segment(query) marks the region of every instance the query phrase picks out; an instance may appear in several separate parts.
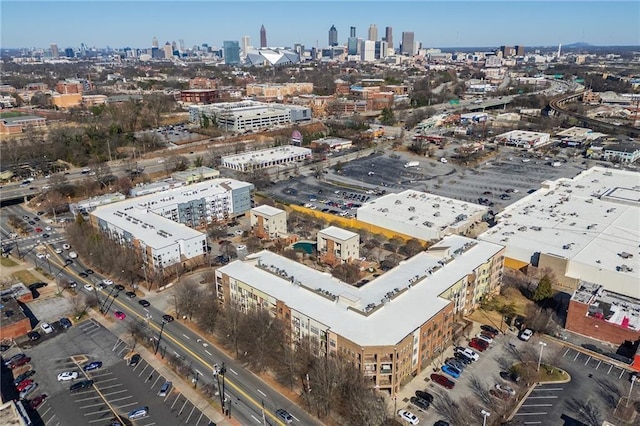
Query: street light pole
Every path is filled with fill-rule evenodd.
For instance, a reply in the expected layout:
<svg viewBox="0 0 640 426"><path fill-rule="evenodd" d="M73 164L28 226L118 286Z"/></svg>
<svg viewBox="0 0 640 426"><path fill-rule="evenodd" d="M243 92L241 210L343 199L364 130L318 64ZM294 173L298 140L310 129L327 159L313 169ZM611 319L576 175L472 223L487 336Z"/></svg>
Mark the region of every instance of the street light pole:
<svg viewBox="0 0 640 426"><path fill-rule="evenodd" d="M539 371L541 363L542 356L544 347L548 345L547 344L543 342L539 342L540 347L540 351L539 356L537 367L537 371Z"/></svg>
<svg viewBox="0 0 640 426"><path fill-rule="evenodd" d="M483 426L486 426L486 418L490 416L490 412L487 411L483 409L481 412L481 414L483 417Z"/></svg>
<svg viewBox="0 0 640 426"><path fill-rule="evenodd" d="M163 320L161 326L158 339L154 353L154 355L157 354L162 336L164 327L166 323L167 322Z"/></svg>
<svg viewBox="0 0 640 426"><path fill-rule="evenodd" d="M633 375L631 377L631 383L629 393L626 402L625 406L628 407L629 401L631 398L631 396L634 384L638 377L639 376Z"/></svg>

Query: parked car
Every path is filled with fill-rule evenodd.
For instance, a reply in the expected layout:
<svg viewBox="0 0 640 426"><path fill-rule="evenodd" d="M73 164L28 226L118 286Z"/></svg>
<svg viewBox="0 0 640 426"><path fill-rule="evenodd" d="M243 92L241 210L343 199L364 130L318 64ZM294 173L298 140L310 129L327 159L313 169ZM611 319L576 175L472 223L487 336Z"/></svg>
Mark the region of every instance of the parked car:
<svg viewBox="0 0 640 426"><path fill-rule="evenodd" d="M412 425L417 425L419 422L419 418L414 414L407 410L402 409L397 411L397 413L400 418Z"/></svg>
<svg viewBox="0 0 640 426"><path fill-rule="evenodd" d="M50 334L50 333L54 332L54 330L52 326L48 323L44 322L46 323L42 323L40 327L46 334Z"/></svg>
<svg viewBox="0 0 640 426"><path fill-rule="evenodd" d="M37 372L34 370L29 370L24 373L20 374L19 376L15 378L13 382L16 387L20 382L29 378L35 374Z"/></svg>
<svg viewBox="0 0 640 426"><path fill-rule="evenodd" d="M493 342L493 338L492 337L488 335L483 333L480 333L476 335L477 338L484 341L488 344L490 344Z"/></svg>
<svg viewBox="0 0 640 426"><path fill-rule="evenodd" d="M34 383L35 382L31 379L26 379L16 385L16 389L20 392L22 391L30 385Z"/></svg>
<svg viewBox="0 0 640 426"><path fill-rule="evenodd" d="M441 371L445 373L454 378L459 378L461 373L461 371L456 368L449 365L444 365L441 367Z"/></svg>
<svg viewBox="0 0 640 426"><path fill-rule="evenodd" d="M101 368L103 364L101 361L95 361L85 365L83 368L84 371L90 371Z"/></svg>
<svg viewBox="0 0 640 426"><path fill-rule="evenodd" d="M293 418L290 413L283 409L277 409L275 412L276 416L282 420L286 423L289 424L293 422Z"/></svg>
<svg viewBox="0 0 640 426"><path fill-rule="evenodd" d="M29 405L32 410L35 410L47 399L48 395L46 394L40 394L29 401Z"/></svg>
<svg viewBox="0 0 640 426"><path fill-rule="evenodd" d="M519 334L518 338L523 341L529 341L530 339L533 335L533 330L529 329L530 328L526 328Z"/></svg>
<svg viewBox="0 0 640 426"><path fill-rule="evenodd" d="M470 347L480 352L483 352L488 347L480 343L476 340L471 340L469 343L469 347Z"/></svg>
<svg viewBox="0 0 640 426"><path fill-rule="evenodd" d="M519 374L512 372L503 371L499 373L499 374L502 379L509 381L511 381L517 384L520 380Z"/></svg>
<svg viewBox="0 0 640 426"><path fill-rule="evenodd" d="M424 391L418 390L416 391L415 392L415 396L422 399L426 400L430 403L432 402L434 397L429 393Z"/></svg>
<svg viewBox="0 0 640 426"><path fill-rule="evenodd" d="M93 380L84 380L79 382L78 382L71 385L69 389L71 393L75 393L87 388L93 386Z"/></svg>
<svg viewBox="0 0 640 426"><path fill-rule="evenodd" d="M74 371L68 371L60 373L57 376L57 380L60 381L65 381L74 380L78 378L78 372Z"/></svg>
<svg viewBox="0 0 640 426"><path fill-rule="evenodd" d="M445 360L445 364L448 365L449 365L461 371L463 371L466 366L464 363L454 358L449 358Z"/></svg>
<svg viewBox="0 0 640 426"><path fill-rule="evenodd" d="M493 337L494 337L500 334L500 331L494 327L493 327L489 325L481 325L481 329L483 334L490 335Z"/></svg>
<svg viewBox="0 0 640 426"><path fill-rule="evenodd" d="M490 345L489 344L486 340L478 338L479 337L475 337L470 340L473 342L474 342L480 346L484 347L485 350L489 348Z"/></svg>
<svg viewBox="0 0 640 426"><path fill-rule="evenodd" d="M141 356L140 355L136 353L137 354L132 355L128 362L128 365L135 367L139 362L141 358Z"/></svg>
<svg viewBox="0 0 640 426"><path fill-rule="evenodd" d="M455 385L455 382L454 382L445 376L440 374L434 373L429 377L434 381L434 382L448 389L453 389Z"/></svg>
<svg viewBox="0 0 640 426"><path fill-rule="evenodd" d="M32 383L24 389L19 393L19 397L22 399L29 395L32 392L38 387L38 383L36 382L34 383Z"/></svg>
<svg viewBox="0 0 640 426"><path fill-rule="evenodd" d="M40 339L41 337L40 333L37 331L31 331L26 335L28 336L30 340L35 341Z"/></svg>
<svg viewBox="0 0 640 426"><path fill-rule="evenodd" d="M462 353L457 353L459 352L455 353L454 354L455 359L464 364L464 365L468 365L472 363L474 361L473 360Z"/></svg>
<svg viewBox="0 0 640 426"><path fill-rule="evenodd" d="M71 321L67 318L66 317L62 317L59 321L60 325L64 328L62 329L67 329L71 327L72 325Z"/></svg>
<svg viewBox="0 0 640 426"><path fill-rule="evenodd" d="M501 384L499 383L495 385L495 388L500 391L503 392L507 393L512 396L515 396L516 392L514 389L507 385Z"/></svg>
<svg viewBox="0 0 640 426"><path fill-rule="evenodd" d="M167 397L165 396L169 393L172 386L172 382L170 381L166 381L162 386L159 391L157 395L161 397Z"/></svg>
<svg viewBox="0 0 640 426"><path fill-rule="evenodd" d="M136 297L136 293L132 291L129 291L125 293L126 296L130 298L134 298Z"/></svg>
<svg viewBox="0 0 640 426"><path fill-rule="evenodd" d="M428 409L430 404L429 401L416 397L411 397L409 402L418 408L423 410L427 410Z"/></svg>
<svg viewBox="0 0 640 426"><path fill-rule="evenodd" d="M24 357L12 362L7 366L11 369L14 369L18 367L22 366L30 362L32 358L28 357Z"/></svg>
<svg viewBox="0 0 640 426"><path fill-rule="evenodd" d="M8 359L7 358L4 362L5 366L8 366L15 361L19 360L20 359L28 357L24 353L20 353L15 355L14 355Z"/></svg>
<svg viewBox="0 0 640 426"><path fill-rule="evenodd" d="M603 354L604 352L603 350L595 345L591 344L582 344L581 346L586 349L600 354Z"/></svg>
<svg viewBox="0 0 640 426"><path fill-rule="evenodd" d="M133 420L145 417L148 415L149 409L147 406L143 406L130 411L128 414L128 419Z"/></svg>
<svg viewBox="0 0 640 426"><path fill-rule="evenodd" d="M463 347L455 347L453 352L460 353L461 353L466 356L470 359L474 361L478 361L479 360L479 356L476 352L471 349Z"/></svg>

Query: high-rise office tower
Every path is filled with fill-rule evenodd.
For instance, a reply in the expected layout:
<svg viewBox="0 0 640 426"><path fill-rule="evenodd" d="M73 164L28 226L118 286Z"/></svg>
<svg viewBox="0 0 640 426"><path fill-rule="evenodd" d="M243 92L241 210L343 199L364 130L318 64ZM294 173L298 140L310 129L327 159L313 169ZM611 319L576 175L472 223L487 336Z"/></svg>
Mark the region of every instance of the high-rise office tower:
<svg viewBox="0 0 640 426"><path fill-rule="evenodd" d="M329 31L329 46L337 46L338 44L338 37L337 30L334 25L332 25Z"/></svg>
<svg viewBox="0 0 640 426"><path fill-rule="evenodd" d="M382 41L376 41L375 44L375 59L382 59L386 57L387 55L388 45L386 41L384 40L380 40Z"/></svg>
<svg viewBox="0 0 640 426"><path fill-rule="evenodd" d="M402 38L401 53L404 55L413 56L415 53L414 36L414 32L402 32Z"/></svg>
<svg viewBox="0 0 640 426"><path fill-rule="evenodd" d="M348 55L356 55L358 52L358 38L354 36L353 37L349 37L347 43L347 51Z"/></svg>
<svg viewBox="0 0 640 426"><path fill-rule="evenodd" d="M159 43L157 37L154 36L152 40L152 47L158 48L159 47Z"/></svg>
<svg viewBox="0 0 640 426"><path fill-rule="evenodd" d="M75 52L73 48L66 48L65 51L65 56L68 58L74 58L75 56Z"/></svg>
<svg viewBox="0 0 640 426"><path fill-rule="evenodd" d="M393 49L393 42L392 27L387 26L385 29L385 39L387 43L388 48Z"/></svg>
<svg viewBox="0 0 640 426"><path fill-rule="evenodd" d="M167 41L163 48L164 54L164 58L168 58L166 59L173 57L173 49L171 44Z"/></svg>
<svg viewBox="0 0 640 426"><path fill-rule="evenodd" d="M354 26L350 27L350 37L356 37L356 27L352 27Z"/></svg>
<svg viewBox="0 0 640 426"><path fill-rule="evenodd" d="M223 52L224 56L225 64L231 65L240 64L240 47L238 41L223 41Z"/></svg>
<svg viewBox="0 0 640 426"><path fill-rule="evenodd" d="M376 24L371 24L368 31L368 40L372 41L376 41L378 37L378 32Z"/></svg>
<svg viewBox="0 0 640 426"><path fill-rule="evenodd" d="M59 56L59 50L57 44L53 43L50 45L52 58L58 58Z"/></svg>
<svg viewBox="0 0 640 426"><path fill-rule="evenodd" d="M181 52L184 52L185 50L185 43L183 39L179 39L178 44L179 42L179 47Z"/></svg>
<svg viewBox="0 0 640 426"><path fill-rule="evenodd" d="M248 36L243 36L241 40L242 40L242 50L241 52L243 57L245 57L247 56L250 44L250 37Z"/></svg>
<svg viewBox="0 0 640 426"><path fill-rule="evenodd" d="M371 61L375 60L375 42L370 40L362 40L361 42L360 57L361 61Z"/></svg>
<svg viewBox="0 0 640 426"><path fill-rule="evenodd" d="M267 41L266 30L264 26L265 25L262 25L260 31L260 47L262 48L266 48L267 46Z"/></svg>

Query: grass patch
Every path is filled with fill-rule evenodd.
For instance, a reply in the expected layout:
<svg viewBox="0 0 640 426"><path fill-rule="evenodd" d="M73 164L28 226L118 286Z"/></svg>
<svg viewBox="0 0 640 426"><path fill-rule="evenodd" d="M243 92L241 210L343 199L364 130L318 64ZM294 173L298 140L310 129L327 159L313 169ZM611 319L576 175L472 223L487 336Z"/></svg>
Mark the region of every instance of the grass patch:
<svg viewBox="0 0 640 426"><path fill-rule="evenodd" d="M526 298L518 289L509 287L503 290L503 294L496 295L485 305L491 309L486 309L480 308L473 312L468 318L474 321L484 323L489 323L498 329L502 323L502 314L498 311L500 307L511 305L513 306L513 310L516 315L526 316L527 311L527 307L534 304L534 302Z"/></svg>
<svg viewBox="0 0 640 426"><path fill-rule="evenodd" d="M12 267L17 265L17 263L10 259L9 258L1 257L0 260L0 265L4 267Z"/></svg>
<svg viewBox="0 0 640 426"><path fill-rule="evenodd" d="M39 281L32 273L26 270L22 270L16 272L12 274L12 277L18 281L19 281L26 285L29 285Z"/></svg>
<svg viewBox="0 0 640 426"><path fill-rule="evenodd" d="M17 117L26 116L27 114L20 112L7 112L3 113L0 113L0 118L10 118Z"/></svg>
<svg viewBox="0 0 640 426"><path fill-rule="evenodd" d="M556 382L565 380L569 377L567 373L560 369L556 367L550 365L542 364L539 371L537 372L537 376L534 380L538 382Z"/></svg>

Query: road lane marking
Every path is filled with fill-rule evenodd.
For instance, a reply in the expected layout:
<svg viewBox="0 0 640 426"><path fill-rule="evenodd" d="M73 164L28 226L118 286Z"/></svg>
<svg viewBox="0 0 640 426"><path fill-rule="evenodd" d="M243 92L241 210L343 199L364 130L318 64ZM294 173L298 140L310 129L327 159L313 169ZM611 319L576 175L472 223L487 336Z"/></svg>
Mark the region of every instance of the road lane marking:
<svg viewBox="0 0 640 426"><path fill-rule="evenodd" d="M183 333L182 335L186 338L190 340L190 337Z"/></svg>
<svg viewBox="0 0 640 426"><path fill-rule="evenodd" d="M525 404L521 406L524 407L551 407L554 405L552 404Z"/></svg>
<svg viewBox="0 0 640 426"><path fill-rule="evenodd" d="M257 418L252 414L251 413L251 417L259 424L262 424L263 422Z"/></svg>
<svg viewBox="0 0 640 426"><path fill-rule="evenodd" d="M531 396L527 398L527 400L532 399L556 399L560 397L558 396Z"/></svg>
<svg viewBox="0 0 640 426"><path fill-rule="evenodd" d="M534 413L518 413L514 416L522 416L539 415L545 415L548 413L546 412L538 412Z"/></svg>
<svg viewBox="0 0 640 426"><path fill-rule="evenodd" d="M238 373L234 370L230 368L228 370L232 372L233 374L238 375Z"/></svg>
<svg viewBox="0 0 640 426"><path fill-rule="evenodd" d="M266 394L259 389L257 389L258 392L265 397L267 396Z"/></svg>
<svg viewBox="0 0 640 426"><path fill-rule="evenodd" d="M209 351L205 350L205 351L208 355L213 356Z"/></svg>

